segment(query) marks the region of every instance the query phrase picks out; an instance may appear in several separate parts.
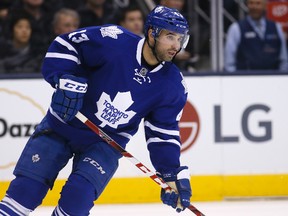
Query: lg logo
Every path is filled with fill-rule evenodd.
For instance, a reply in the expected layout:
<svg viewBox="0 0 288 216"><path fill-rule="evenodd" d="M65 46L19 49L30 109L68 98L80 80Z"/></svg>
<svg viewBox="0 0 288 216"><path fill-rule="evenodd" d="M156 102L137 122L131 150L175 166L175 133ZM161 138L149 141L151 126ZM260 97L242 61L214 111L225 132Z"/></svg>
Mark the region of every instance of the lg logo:
<svg viewBox="0 0 288 216"><path fill-rule="evenodd" d="M240 134L236 135L228 135L223 132L223 128L229 124L236 128L240 126L242 132L245 138L250 141L256 143L262 143L268 141L272 139L272 120L267 120L267 116L271 110L269 106L262 104L253 104L248 106L244 109L239 122L235 121L235 116L239 115L232 110L228 115L228 112L222 113L221 105L216 105L213 107L214 115L214 126L213 130L214 134L214 142L218 144L239 143ZM201 125L199 115L197 111L193 105L188 101L184 108L182 117L179 123L180 130L180 134L182 146L181 150L182 152L192 147L192 146L197 140ZM211 119L211 126L213 126L213 119ZM229 120L224 122L224 117ZM205 128L201 128L201 130L208 130ZM207 131L203 132L207 134Z"/></svg>
<svg viewBox="0 0 288 216"><path fill-rule="evenodd" d="M258 120L258 128L263 133L259 135L257 135L252 132L251 128L249 126L249 118L251 118L257 113L266 114L270 112L270 108L267 106L263 104L255 104L248 106L243 112L242 117L240 122L242 131L245 138L253 142L263 142L268 141L272 139L272 122L268 120ZM214 124L215 128L215 133L214 135L216 144L217 143L235 143L239 142L239 136L234 135L227 136L229 135L223 135L222 132L222 117L221 106L217 105L218 106L214 106L214 110L215 120Z"/></svg>

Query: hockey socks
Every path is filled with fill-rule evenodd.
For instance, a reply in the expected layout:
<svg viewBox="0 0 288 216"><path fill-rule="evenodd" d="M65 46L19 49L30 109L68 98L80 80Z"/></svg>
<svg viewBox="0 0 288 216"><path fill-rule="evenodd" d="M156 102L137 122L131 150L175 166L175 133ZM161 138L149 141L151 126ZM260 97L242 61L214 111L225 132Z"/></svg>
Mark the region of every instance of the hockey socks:
<svg viewBox="0 0 288 216"><path fill-rule="evenodd" d="M75 174L71 174L62 190L61 195L61 197L58 205L53 212L52 216L85 216L89 215L89 211L93 206L94 205L93 201L94 201L96 196L95 193L95 189L93 185L83 177L79 175Z"/></svg>
<svg viewBox="0 0 288 216"><path fill-rule="evenodd" d="M0 203L0 215L7 216L25 216L29 215L30 212L32 212L32 210L26 208L7 195L6 195Z"/></svg>
<svg viewBox="0 0 288 216"><path fill-rule="evenodd" d="M11 182L6 194L6 195L0 203L0 215L9 216L27 216L31 212L38 206L40 205L49 188L48 186L44 184L29 178L20 176L18 176Z"/></svg>

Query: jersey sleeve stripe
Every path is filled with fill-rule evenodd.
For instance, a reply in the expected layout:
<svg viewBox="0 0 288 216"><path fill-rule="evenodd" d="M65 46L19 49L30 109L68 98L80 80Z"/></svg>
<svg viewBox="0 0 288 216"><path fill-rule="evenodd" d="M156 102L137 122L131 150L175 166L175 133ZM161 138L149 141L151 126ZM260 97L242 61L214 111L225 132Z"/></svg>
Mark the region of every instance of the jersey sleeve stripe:
<svg viewBox="0 0 288 216"><path fill-rule="evenodd" d="M57 58L69 60L76 62L77 64L81 64L80 60L76 57L72 55L68 54L65 54L53 52L47 52L46 56L44 57L47 58Z"/></svg>
<svg viewBox="0 0 288 216"><path fill-rule="evenodd" d="M147 141L147 145L149 145L151 143L156 143L163 142L168 143L166 142L175 144L180 147L181 147L181 146L180 142L174 139L162 140L164 139L156 138L149 138Z"/></svg>
<svg viewBox="0 0 288 216"><path fill-rule="evenodd" d="M74 47L69 43L60 37L58 35L55 40L56 41L67 48L67 49L76 53L77 55L78 53Z"/></svg>
<svg viewBox="0 0 288 216"><path fill-rule="evenodd" d="M133 136L128 133L122 132L121 133L117 133L120 135L129 139L129 141L132 137Z"/></svg>
<svg viewBox="0 0 288 216"><path fill-rule="evenodd" d="M160 132L160 133L174 136L180 136L180 132L177 130L169 130L160 128L153 125L150 122L146 121L145 120L144 125L149 128L153 131Z"/></svg>

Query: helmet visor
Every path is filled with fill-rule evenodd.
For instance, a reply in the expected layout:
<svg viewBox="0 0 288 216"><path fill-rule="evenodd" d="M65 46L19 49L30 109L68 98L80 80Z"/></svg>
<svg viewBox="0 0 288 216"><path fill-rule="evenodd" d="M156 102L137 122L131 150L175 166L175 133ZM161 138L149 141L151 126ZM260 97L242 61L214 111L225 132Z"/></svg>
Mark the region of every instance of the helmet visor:
<svg viewBox="0 0 288 216"><path fill-rule="evenodd" d="M188 34L181 34L166 30L161 30L159 36L155 37L155 40L158 42L163 44L172 46L177 48L177 50L184 49L185 49L189 41L190 35Z"/></svg>

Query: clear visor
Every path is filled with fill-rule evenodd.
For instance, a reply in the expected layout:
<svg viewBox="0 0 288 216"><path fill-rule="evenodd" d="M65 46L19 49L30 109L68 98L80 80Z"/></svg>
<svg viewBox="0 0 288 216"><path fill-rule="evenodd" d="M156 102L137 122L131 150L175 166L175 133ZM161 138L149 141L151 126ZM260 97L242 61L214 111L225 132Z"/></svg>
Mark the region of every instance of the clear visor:
<svg viewBox="0 0 288 216"><path fill-rule="evenodd" d="M172 46L176 48L177 50L184 49L185 49L189 41L190 35L188 34L181 34L165 30L162 30L159 35L159 36L155 38L156 41L163 44Z"/></svg>

